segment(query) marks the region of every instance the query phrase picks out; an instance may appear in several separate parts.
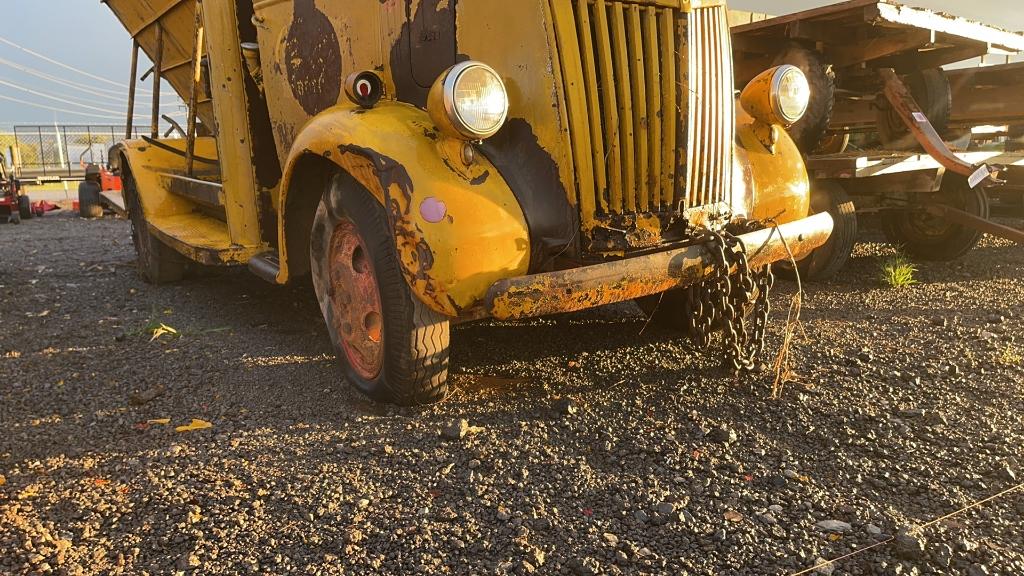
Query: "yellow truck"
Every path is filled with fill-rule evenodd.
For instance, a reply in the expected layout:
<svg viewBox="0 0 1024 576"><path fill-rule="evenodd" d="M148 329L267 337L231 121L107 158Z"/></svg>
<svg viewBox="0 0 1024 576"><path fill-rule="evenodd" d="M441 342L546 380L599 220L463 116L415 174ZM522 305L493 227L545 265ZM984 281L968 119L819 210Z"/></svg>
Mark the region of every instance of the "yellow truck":
<svg viewBox="0 0 1024 576"><path fill-rule="evenodd" d="M809 216L809 183L801 155L784 130L806 112L810 87L795 66L771 67L736 93L727 6L720 0L105 0L135 41L131 86L137 84L139 49L154 61L152 134L119 144L113 154L123 179L141 276L154 283L180 280L195 265L241 265L279 285L310 274L346 380L376 400L405 404L435 401L447 392L449 325L484 318L513 320L635 300L660 320L706 344L714 330L724 333L725 357L738 369L750 367L763 341L773 260L802 257L828 239L833 223L828 213ZM159 87L165 79L190 104L185 138L159 138Z"/></svg>

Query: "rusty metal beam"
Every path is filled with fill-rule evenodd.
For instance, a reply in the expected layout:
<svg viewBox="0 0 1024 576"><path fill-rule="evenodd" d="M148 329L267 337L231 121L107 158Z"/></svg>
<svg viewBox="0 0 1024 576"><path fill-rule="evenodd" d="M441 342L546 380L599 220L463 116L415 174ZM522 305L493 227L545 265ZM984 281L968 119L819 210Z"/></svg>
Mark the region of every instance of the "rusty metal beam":
<svg viewBox="0 0 1024 576"><path fill-rule="evenodd" d="M489 290L485 301L490 315L497 319L519 319L580 310L602 305L625 301L695 284L714 271L713 259L705 245L693 245L687 247L575 269L510 278L496 282ZM833 229L833 218L825 212L772 229L766 229L739 236L747 248L749 265L756 269L789 257L790 252L797 261L826 242Z"/></svg>
<svg viewBox="0 0 1024 576"><path fill-rule="evenodd" d="M924 210L940 218L967 226L988 234L1013 241L1024 246L1024 231L987 220L955 208L939 204L927 205Z"/></svg>
<svg viewBox="0 0 1024 576"><path fill-rule="evenodd" d="M892 108L899 116L921 146L947 170L967 177L972 188L983 183L1000 184L999 171L985 164L978 166L965 161L951 151L916 102L909 90L892 68L882 68L878 72L884 82L884 93Z"/></svg>
<svg viewBox="0 0 1024 576"><path fill-rule="evenodd" d="M131 62L131 69L128 93L126 131L125 140L132 139L134 127L134 119L136 92L136 85L138 81L138 58L140 47L138 41L133 39L133 44Z"/></svg>
<svg viewBox="0 0 1024 576"><path fill-rule="evenodd" d="M195 36L193 50L193 72L187 120L186 169L187 176L191 178L194 173L194 159L198 95L200 88L202 70L201 62L204 40L203 7L202 0L196 0L195 7Z"/></svg>
<svg viewBox="0 0 1024 576"><path fill-rule="evenodd" d="M151 137L155 139L159 137L160 95L160 90L163 77L161 72L161 68L163 59L163 27L157 23L156 34L156 53L154 56L153 79L153 93L151 123Z"/></svg>

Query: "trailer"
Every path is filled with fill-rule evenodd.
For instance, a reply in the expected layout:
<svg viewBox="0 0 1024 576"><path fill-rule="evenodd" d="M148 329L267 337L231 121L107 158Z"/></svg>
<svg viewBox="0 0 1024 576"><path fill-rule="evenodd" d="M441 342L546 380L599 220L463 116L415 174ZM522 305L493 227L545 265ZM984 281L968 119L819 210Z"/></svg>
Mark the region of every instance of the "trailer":
<svg viewBox="0 0 1024 576"><path fill-rule="evenodd" d="M799 264L802 274L811 279L826 279L840 270L856 243L858 214L876 213L888 239L919 259L947 260L961 257L973 247L984 232L1023 242L1021 231L989 221L990 216L1010 214L1024 206L1021 144L1024 122L1024 63L944 71L946 66L978 58L1003 59L1024 52L1024 35L951 15L880 0L853 0L843 3L772 18L733 16L733 38L737 82L751 76L760 65L792 64L804 70L814 93L807 114L789 130L805 155L812 182L812 208L832 213L836 228L829 242Z"/></svg>

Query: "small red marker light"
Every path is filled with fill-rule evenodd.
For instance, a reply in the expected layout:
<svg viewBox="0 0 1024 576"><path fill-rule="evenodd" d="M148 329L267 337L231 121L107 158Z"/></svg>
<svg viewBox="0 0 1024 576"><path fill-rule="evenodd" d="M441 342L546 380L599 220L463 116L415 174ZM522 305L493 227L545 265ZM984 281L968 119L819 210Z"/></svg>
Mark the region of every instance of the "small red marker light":
<svg viewBox="0 0 1024 576"><path fill-rule="evenodd" d="M374 71L363 71L351 75L346 79L345 86L345 91L348 98L354 103L366 109L373 108L380 100L384 94L384 82Z"/></svg>

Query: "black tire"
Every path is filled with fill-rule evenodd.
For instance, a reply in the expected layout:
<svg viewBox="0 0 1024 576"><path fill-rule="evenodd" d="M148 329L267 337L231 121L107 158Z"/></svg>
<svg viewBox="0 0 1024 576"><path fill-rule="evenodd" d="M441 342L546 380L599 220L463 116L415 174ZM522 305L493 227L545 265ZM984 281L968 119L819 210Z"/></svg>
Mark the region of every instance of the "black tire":
<svg viewBox="0 0 1024 576"><path fill-rule="evenodd" d="M100 189L99 185L89 182L83 182L79 187L78 191L79 211L79 216L85 218L97 218L102 217L103 213L102 207L100 204Z"/></svg>
<svg viewBox="0 0 1024 576"><path fill-rule="evenodd" d="M803 118L787 130L803 153L808 154L817 149L827 130L833 112L835 93L835 75L831 66L825 62L821 53L796 42L792 42L775 58L773 66L788 64L798 67L805 75L811 88L811 96L808 108Z"/></svg>
<svg viewBox="0 0 1024 576"><path fill-rule="evenodd" d="M834 224L833 232L825 244L811 252L808 256L797 262L797 267L802 281L823 281L833 278L846 264L855 246L858 234L858 222L854 204L840 184L830 181L813 181L810 200L810 210L812 214L827 212L831 214ZM783 261L778 264L779 273L784 277L795 278L791 262Z"/></svg>
<svg viewBox="0 0 1024 576"><path fill-rule="evenodd" d="M922 111L939 134L947 137L952 104L952 91L947 75L940 69L925 69L906 76L904 82ZM904 124L902 120L884 97L880 98L885 104L878 109L877 126L881 142L887 149L898 150L914 149L920 145Z"/></svg>
<svg viewBox="0 0 1024 576"><path fill-rule="evenodd" d="M936 261L951 261L963 256L975 246L983 235L980 231L927 214L922 210L912 208L883 212L881 216L881 226L884 234L890 243L901 247L908 254L916 259ZM963 177L947 175L939 192L927 197L925 202L941 204L964 211L975 216L986 219L991 215L988 195L982 187L971 189Z"/></svg>
<svg viewBox="0 0 1024 576"><path fill-rule="evenodd" d="M136 260L138 273L144 281L157 285L180 281L184 277L187 265L186 259L155 237L149 230L131 171L127 167L127 162L124 162L125 169L123 173L123 193L131 225L131 233L137 256Z"/></svg>
<svg viewBox="0 0 1024 576"><path fill-rule="evenodd" d="M34 217L31 207L30 197L24 195L18 196L18 211L20 219L28 220Z"/></svg>
<svg viewBox="0 0 1024 576"><path fill-rule="evenodd" d="M310 254L313 282L325 321L345 377L356 388L374 400L402 405L419 405L443 400L447 392L450 330L449 319L426 306L412 292L401 269L393 235L384 209L370 194L347 175L340 175L333 180L318 206L311 235ZM353 327L352 318L367 309L380 311L376 316L382 324L376 331L380 338L369 345ZM338 233L357 240L358 246L352 256L365 253L361 267L355 264L345 267L345 252L337 248ZM353 347L373 347L375 371L369 370L350 354ZM336 280L338 268L363 276L360 286L352 286ZM368 305L360 292L372 299L375 293L378 300ZM361 325L368 326L369 315L363 315ZM349 316L336 315L336 310L347 311Z"/></svg>

